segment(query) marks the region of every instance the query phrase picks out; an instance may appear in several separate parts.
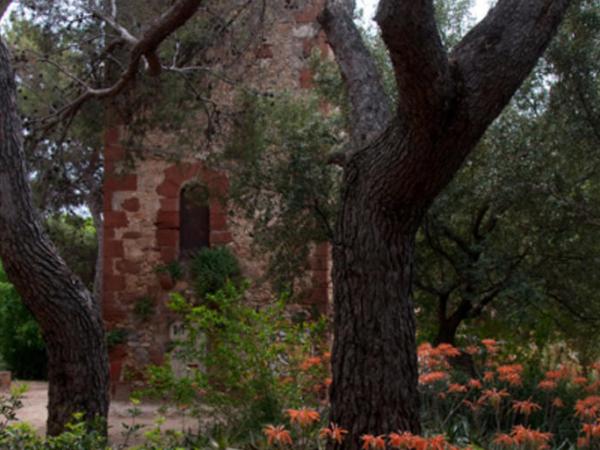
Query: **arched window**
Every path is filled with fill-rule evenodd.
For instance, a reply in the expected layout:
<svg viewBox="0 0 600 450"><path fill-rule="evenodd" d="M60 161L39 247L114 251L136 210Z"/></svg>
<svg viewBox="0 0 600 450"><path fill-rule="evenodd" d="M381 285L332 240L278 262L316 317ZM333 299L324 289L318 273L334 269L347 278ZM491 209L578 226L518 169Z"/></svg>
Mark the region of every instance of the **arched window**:
<svg viewBox="0 0 600 450"><path fill-rule="evenodd" d="M208 200L208 190L202 185L196 183L185 186L181 191L180 196L180 257L186 259L201 249L209 246L210 226Z"/></svg>

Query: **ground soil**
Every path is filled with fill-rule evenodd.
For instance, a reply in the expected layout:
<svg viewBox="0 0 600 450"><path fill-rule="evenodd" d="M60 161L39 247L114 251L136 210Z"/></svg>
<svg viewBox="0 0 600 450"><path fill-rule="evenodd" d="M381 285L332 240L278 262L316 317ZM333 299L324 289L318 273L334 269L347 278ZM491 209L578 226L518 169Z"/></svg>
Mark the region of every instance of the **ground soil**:
<svg viewBox="0 0 600 450"><path fill-rule="evenodd" d="M29 389L25 396L22 409L18 411L18 419L30 423L41 434L45 433L47 414L47 382L30 382L26 383ZM172 429L177 430L188 429L193 420L177 413L162 414L158 411L161 405L154 403L141 403L138 407L141 411L141 415L135 418L136 423L144 425L146 430L153 426L158 416L165 416L165 422L162 426L163 430ZM131 417L128 411L132 406L130 402L114 400L111 403L109 418L109 436L112 446L118 446L123 442L124 438L122 434L123 428L122 423L131 424ZM132 445L138 442L128 441ZM139 438L134 441L139 441Z"/></svg>

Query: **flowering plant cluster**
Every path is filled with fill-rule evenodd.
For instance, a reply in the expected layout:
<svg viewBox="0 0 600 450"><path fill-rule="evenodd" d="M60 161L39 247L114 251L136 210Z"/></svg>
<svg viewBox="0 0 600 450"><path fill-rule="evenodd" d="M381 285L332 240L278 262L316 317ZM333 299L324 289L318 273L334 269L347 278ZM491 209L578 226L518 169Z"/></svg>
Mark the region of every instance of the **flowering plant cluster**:
<svg viewBox="0 0 600 450"><path fill-rule="evenodd" d="M405 449L412 450L434 450L479 449L498 450L511 449L530 450L553 449L600 449L600 362L585 368L575 363L562 364L545 371L534 365L519 361L517 357L504 352L501 343L491 339L485 339L477 343L460 349L448 344L433 346L427 343L421 345L418 350L420 372L419 384L422 400L422 421L425 431L423 437L393 429L386 435L365 434L360 437L363 450ZM318 410L307 408L287 410L290 425L271 425L263 429L269 446L292 448L324 448L327 443L337 446L347 438L348 431L335 424L324 425ZM315 364L322 364L324 360L315 358Z"/></svg>
<svg viewBox="0 0 600 450"><path fill-rule="evenodd" d="M422 344L418 350L420 369L419 381L424 408L423 417L425 428L446 432L452 430L453 440L476 442L487 448L501 449L508 448L536 449L559 448L600 448L600 362L588 367L581 367L576 363L564 364L543 372L539 367L527 367L514 355L504 355L501 343L491 339L485 339L476 344L460 350L447 343L434 347L429 344Z"/></svg>

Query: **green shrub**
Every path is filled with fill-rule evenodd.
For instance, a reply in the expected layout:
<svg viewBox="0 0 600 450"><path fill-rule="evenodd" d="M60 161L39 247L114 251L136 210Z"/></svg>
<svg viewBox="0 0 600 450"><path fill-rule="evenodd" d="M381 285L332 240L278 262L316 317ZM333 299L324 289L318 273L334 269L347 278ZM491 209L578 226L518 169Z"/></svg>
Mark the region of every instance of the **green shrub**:
<svg viewBox="0 0 600 450"><path fill-rule="evenodd" d="M152 297L148 296L143 296L136 301L133 311L136 317L142 321L146 321L154 315L155 311L155 301Z"/></svg>
<svg viewBox="0 0 600 450"><path fill-rule="evenodd" d="M231 251L226 247L221 247L205 248L201 250L194 256L190 262L190 272L195 292L198 297L203 298L208 294L214 293L223 288L228 280L236 281L240 275L240 269L238 261Z"/></svg>
<svg viewBox="0 0 600 450"><path fill-rule="evenodd" d="M6 274L0 264L0 352L7 368L13 372L15 377L23 379L45 379L47 371L46 349L38 326L32 315L23 304L13 285L9 283Z"/></svg>
<svg viewBox="0 0 600 450"><path fill-rule="evenodd" d="M284 300L280 300L262 308L256 308L244 301L244 284L240 289L228 281L224 288L198 302L188 300L178 293L172 294L169 307L183 317L186 329L185 338L178 342L171 356L189 367L184 375L175 373L170 364L151 368L148 373L150 389L145 393L165 400L172 405L187 405L190 411L201 411L203 406L208 406L214 419L209 434L224 434L246 440L266 424L281 419L283 408L313 403L320 398L315 387L323 385L327 376L327 363L317 364L308 368L302 365L310 355L322 352L324 343L323 334L326 322L295 324L286 316Z"/></svg>
<svg viewBox="0 0 600 450"><path fill-rule="evenodd" d="M106 332L106 338L107 346L109 350L125 342L128 334L127 330L120 328L116 328Z"/></svg>
<svg viewBox="0 0 600 450"><path fill-rule="evenodd" d="M174 282L178 281L182 279L184 275L184 271L182 266L180 262L175 260L163 265L159 266L155 269L156 273L162 273L167 274L171 277Z"/></svg>

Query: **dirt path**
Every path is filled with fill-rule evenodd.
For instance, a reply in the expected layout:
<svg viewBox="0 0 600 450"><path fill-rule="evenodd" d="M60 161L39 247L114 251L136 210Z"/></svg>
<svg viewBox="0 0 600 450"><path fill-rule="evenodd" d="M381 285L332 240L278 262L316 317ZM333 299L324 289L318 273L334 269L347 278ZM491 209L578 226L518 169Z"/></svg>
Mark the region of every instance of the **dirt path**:
<svg viewBox="0 0 600 450"><path fill-rule="evenodd" d="M30 423L41 434L45 433L47 414L47 388L48 386L46 382L26 382L29 388L23 401L24 407L18 411L18 419ZM132 406L129 402L119 401L112 401L109 416L109 435L112 446L117 446L123 442L123 438L122 434L123 428L122 423L131 424L131 419L128 411ZM160 405L149 403L143 403L137 406L142 412L140 416L136 417L136 422L145 426L144 430L151 428L155 423L156 418L161 415L158 411ZM181 415L175 414L171 414L166 416L165 424L161 427L165 430L169 429L182 430L187 424L188 428L192 419L187 418L187 423ZM136 442L131 442L132 446Z"/></svg>

